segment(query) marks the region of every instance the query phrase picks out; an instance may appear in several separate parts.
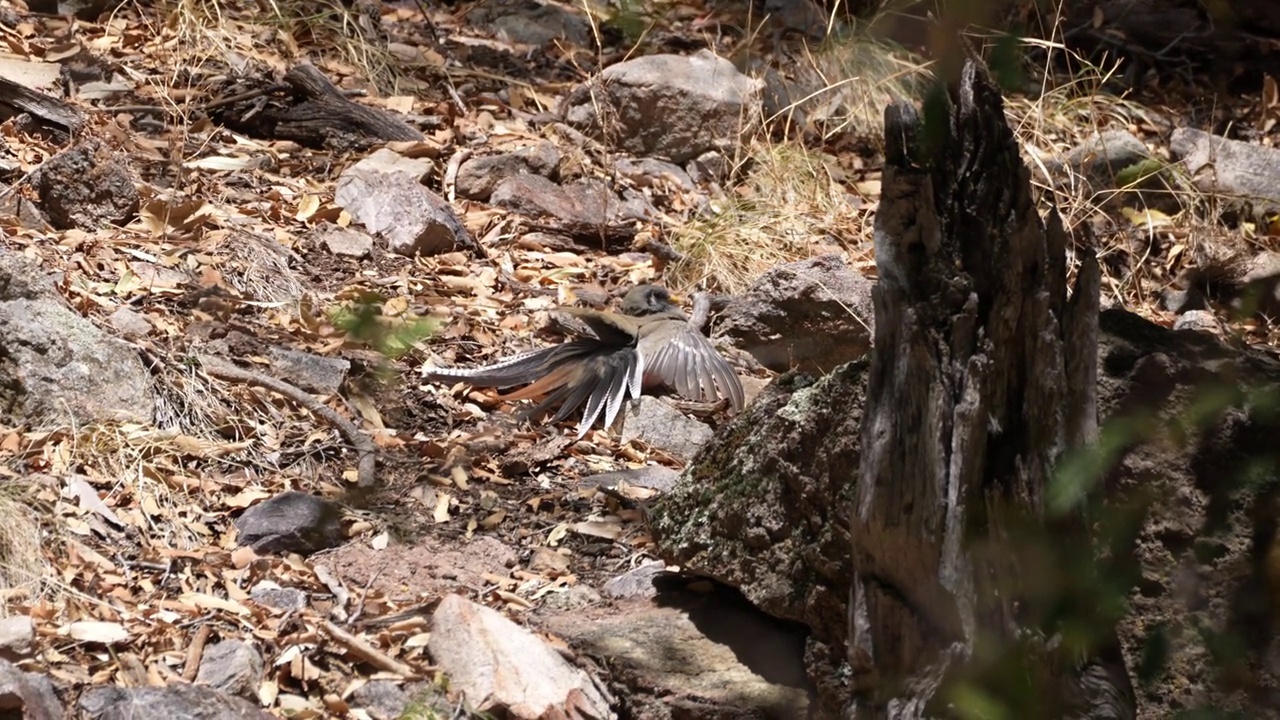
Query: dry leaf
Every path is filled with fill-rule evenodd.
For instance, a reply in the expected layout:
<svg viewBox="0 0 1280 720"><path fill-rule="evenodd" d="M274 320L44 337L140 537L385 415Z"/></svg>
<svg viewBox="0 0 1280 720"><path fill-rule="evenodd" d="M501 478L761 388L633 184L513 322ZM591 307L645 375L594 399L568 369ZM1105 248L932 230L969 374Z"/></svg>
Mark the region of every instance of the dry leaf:
<svg viewBox="0 0 1280 720"><path fill-rule="evenodd" d="M240 615L247 615L250 611L243 605L234 601L203 593L189 592L179 596L179 601L203 610L221 610Z"/></svg>
<svg viewBox="0 0 1280 720"><path fill-rule="evenodd" d="M450 478L454 484L461 490L467 490L469 486L468 481L468 476L465 468L459 465L455 465L450 471Z"/></svg>
<svg viewBox="0 0 1280 720"><path fill-rule="evenodd" d="M447 522L450 518L449 513L449 505L452 497L447 493L441 492L437 495L433 516L434 522L439 523Z"/></svg>
<svg viewBox="0 0 1280 720"><path fill-rule="evenodd" d="M65 634L75 640L99 643L109 645L120 643L128 640L130 636L129 632L120 623L91 621L81 621L71 623L62 629Z"/></svg>
<svg viewBox="0 0 1280 720"><path fill-rule="evenodd" d="M485 518L480 522L480 526L489 531L496 529L506 517L506 510L499 509Z"/></svg>
<svg viewBox="0 0 1280 720"><path fill-rule="evenodd" d="M496 590L494 594L509 604L516 605L524 609L532 609L534 606L532 602L514 593L502 590Z"/></svg>
<svg viewBox="0 0 1280 720"><path fill-rule="evenodd" d="M123 527L124 523L120 519L100 498L97 492L82 475L68 475L62 496L76 499L80 508L93 512L117 527Z"/></svg>
<svg viewBox="0 0 1280 720"><path fill-rule="evenodd" d="M248 546L240 546L231 551L230 557L232 566L238 569L244 569L258 557L253 548Z"/></svg>
<svg viewBox="0 0 1280 720"><path fill-rule="evenodd" d="M294 216L297 221L304 222L311 218L320 209L321 201L319 194L309 193L303 195L300 200Z"/></svg>
<svg viewBox="0 0 1280 720"><path fill-rule="evenodd" d="M184 168L214 171L225 171L229 172L245 170L259 165L260 161L255 158L246 156L235 157L216 155L186 161L182 164Z"/></svg>
<svg viewBox="0 0 1280 720"><path fill-rule="evenodd" d="M547 540L547 545L551 547L557 546L567 535L569 531L569 525L562 523L556 526L550 533Z"/></svg>
<svg viewBox="0 0 1280 720"><path fill-rule="evenodd" d="M430 636L429 632L415 634L404 641L404 647L409 648L425 647L429 640Z"/></svg>
<svg viewBox="0 0 1280 720"><path fill-rule="evenodd" d="M226 497L221 503L232 508L241 509L247 508L255 504L272 496L272 494L262 490L250 489L246 489L232 496Z"/></svg>
<svg viewBox="0 0 1280 720"><path fill-rule="evenodd" d="M576 533L611 540L615 540L622 535L622 528L620 524L616 522L592 521L582 521L574 524L571 529Z"/></svg>
<svg viewBox="0 0 1280 720"><path fill-rule="evenodd" d="M261 704L265 707L269 707L275 704L276 699L279 695L279 687L277 682L271 678L263 681L258 690L258 697Z"/></svg>

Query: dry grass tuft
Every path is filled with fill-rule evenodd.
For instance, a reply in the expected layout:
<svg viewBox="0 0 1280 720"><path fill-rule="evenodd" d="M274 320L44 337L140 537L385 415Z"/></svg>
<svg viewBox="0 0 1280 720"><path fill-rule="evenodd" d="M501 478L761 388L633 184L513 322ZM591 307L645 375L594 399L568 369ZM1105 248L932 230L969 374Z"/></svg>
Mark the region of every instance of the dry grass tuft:
<svg viewBox="0 0 1280 720"><path fill-rule="evenodd" d="M0 516L5 519L0 525L0 591L10 591L23 588L35 591L47 575L41 543L41 534L34 508L34 486L20 479L0 480ZM7 603L0 603L1 616Z"/></svg>
<svg viewBox="0 0 1280 720"><path fill-rule="evenodd" d="M771 126L780 122L799 127L807 135L825 140L839 135L851 135L878 145L883 137L883 113L886 105L897 100L916 98L931 76L927 64L895 44L878 38L874 20L858 28L831 36L815 49L804 47L785 70L790 75L786 80L790 103L764 122Z"/></svg>
<svg viewBox="0 0 1280 720"><path fill-rule="evenodd" d="M303 293L303 285L290 265L290 260L297 257L293 251L272 238L250 232L235 232L228 237L224 247L230 256L224 271L227 281L237 290L253 300L270 303L291 304L297 303Z"/></svg>
<svg viewBox="0 0 1280 720"><path fill-rule="evenodd" d="M772 142L762 136L746 147L734 177L736 182L724 195L712 200L702 213L675 231L671 243L686 259L668 270L667 281L676 287L698 286L734 293L742 291L771 267L835 250L847 251L857 261L871 258L872 210L850 196L842 170L827 165L832 156L808 150L798 139ZM836 137L851 137L874 147L882 143L884 106L893 101L916 98L929 77L928 66L900 48L877 38L874 22L830 39L815 49L803 48L785 80L791 103L762 121L768 130L798 129L802 132L771 132L775 136L801 136L818 143Z"/></svg>
<svg viewBox="0 0 1280 720"><path fill-rule="evenodd" d="M1149 150L1149 158L1115 170L1115 177L1091 181L1064 160L1073 149L1087 145L1095 135L1111 130L1127 130L1139 138L1157 131L1164 123L1142 105L1109 91L1120 62L1093 63L1052 40L1024 39L1024 47L1041 59L1041 66L1027 68L1039 86L1027 94L1005 94L1006 115L1032 172L1033 186L1058 210L1068 231L1092 242L1103 269L1103 297L1148 314L1157 313L1161 294L1181 275L1221 253L1220 209L1195 187L1181 166L1168 160L1159 148Z"/></svg>
<svg viewBox="0 0 1280 720"><path fill-rule="evenodd" d="M1059 161L1094 134L1107 130L1132 128L1146 122L1147 110L1140 105L1107 91L1106 87L1119 65L1096 65L1056 44L1029 39L1026 45L1044 50L1048 67L1037 69L1042 78L1038 93L1033 95L1011 94L1005 98L1006 116L1030 166L1038 170L1032 182L1055 203L1069 228L1098 215L1106 204L1142 203L1142 197L1136 190L1149 187L1153 174L1174 182L1165 190L1172 194L1187 193L1190 187L1178 181L1172 167L1155 157L1150 172L1134 172L1131 183L1118 176L1118 187L1095 188L1069 166L1057 166L1052 174L1047 167ZM1056 55L1066 56L1065 64L1072 69L1066 82L1054 84L1058 78L1051 70ZM1065 178L1051 185L1044 181L1051 174Z"/></svg>
<svg viewBox="0 0 1280 720"><path fill-rule="evenodd" d="M349 8L340 0L269 0L249 5L215 1L191 0L163 0L153 5L138 3L137 14L155 37L174 37L172 46L181 57L168 65L173 68L166 90L187 89L193 69L208 68L211 75L222 74L229 68L236 73L253 72L252 62L268 62L277 73L287 69L276 60L297 61L307 57L306 47L324 48L326 58L351 66L353 74L368 80L383 92L393 91L399 79L375 3L355 3ZM262 52L264 44L272 52Z"/></svg>
<svg viewBox="0 0 1280 720"><path fill-rule="evenodd" d="M846 133L861 138L873 139L878 145L882 140L884 108L893 101L916 99L931 77L928 64L899 47L876 37L874 20L868 26L845 35L829 38L812 58L812 69L827 81L821 89L800 104L810 123L820 127L823 139Z"/></svg>
<svg viewBox="0 0 1280 720"><path fill-rule="evenodd" d="M68 467L92 468L98 476L112 478L114 482L108 492L120 498L115 502L118 507L149 507L159 510L166 521L151 523L148 531L156 542L176 549L193 549L205 546L209 539L194 531L192 524L167 521L182 516L180 507L190 502L187 498L195 488L184 487L179 479L185 476L184 466L202 453L202 447L212 447L212 443L176 433L143 426L101 424L80 428L63 448Z"/></svg>
<svg viewBox="0 0 1280 720"><path fill-rule="evenodd" d="M676 229L671 245L686 257L667 271L668 282L678 288L698 286L734 293L741 292L764 272L778 264L797 260L838 247L851 253L868 252L872 218L868 209L857 209L820 154L811 152L794 142L775 144L758 140L751 149L740 174L741 180L730 192L710 202L703 213Z"/></svg>
<svg viewBox="0 0 1280 720"><path fill-rule="evenodd" d="M336 58L358 70L357 74L373 83L382 92L392 92L399 80L394 59L388 48L388 40L381 26L380 3L364 2L345 3L340 0L268 0L280 35L290 42L335 50Z"/></svg>

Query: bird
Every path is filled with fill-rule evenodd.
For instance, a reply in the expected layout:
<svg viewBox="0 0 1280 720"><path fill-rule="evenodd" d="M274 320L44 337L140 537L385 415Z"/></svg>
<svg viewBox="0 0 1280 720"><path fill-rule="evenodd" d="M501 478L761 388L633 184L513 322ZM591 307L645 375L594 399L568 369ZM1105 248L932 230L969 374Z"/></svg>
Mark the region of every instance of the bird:
<svg viewBox="0 0 1280 720"><path fill-rule="evenodd" d="M474 386L504 389L521 385L526 387L498 396L505 401L542 398L528 414L535 417L559 406L549 423L556 424L583 407L583 413L576 432L580 440L602 415L605 427L613 427L624 418L627 398L638 402L645 387L664 386L693 401L716 402L726 398L735 413L744 406L744 389L735 371L678 307L667 289L659 285L646 284L633 287L623 298L618 312L561 306L551 313L554 324L568 337L566 342L517 354L489 365L472 368L431 368L423 373L427 381L462 381Z"/></svg>

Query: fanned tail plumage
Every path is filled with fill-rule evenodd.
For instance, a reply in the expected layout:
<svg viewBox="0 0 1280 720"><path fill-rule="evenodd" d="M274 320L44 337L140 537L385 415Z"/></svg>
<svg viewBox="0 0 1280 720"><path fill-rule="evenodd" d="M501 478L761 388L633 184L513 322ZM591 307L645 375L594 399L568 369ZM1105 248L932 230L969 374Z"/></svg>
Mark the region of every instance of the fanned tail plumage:
<svg viewBox="0 0 1280 720"><path fill-rule="evenodd" d="M482 387L507 388L534 382L568 361L579 359L598 348L593 342L576 341L523 352L489 365L473 368L433 368L423 374L426 379L435 381L450 380L456 381L460 380L472 385Z"/></svg>
<svg viewBox="0 0 1280 720"><path fill-rule="evenodd" d="M557 408L549 423L556 424L583 407L583 414L577 428L577 437L581 439L603 413L606 426L613 426L623 411L623 404L629 394L638 400L644 360L634 349L609 350L592 341L582 340L521 353L491 365L466 369L433 369L424 374L427 379L462 381L475 386L505 388L521 385L526 386L499 396L504 402L540 398L540 400L526 415L536 417Z"/></svg>

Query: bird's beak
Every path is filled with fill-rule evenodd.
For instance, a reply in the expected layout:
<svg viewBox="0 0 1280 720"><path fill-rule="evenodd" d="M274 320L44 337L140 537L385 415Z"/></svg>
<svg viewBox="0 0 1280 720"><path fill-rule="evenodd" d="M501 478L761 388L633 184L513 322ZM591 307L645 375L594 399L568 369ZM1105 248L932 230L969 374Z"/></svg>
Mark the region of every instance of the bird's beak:
<svg viewBox="0 0 1280 720"><path fill-rule="evenodd" d="M682 305L686 299L681 296L674 293L669 293L669 296L672 303L678 305Z"/></svg>

